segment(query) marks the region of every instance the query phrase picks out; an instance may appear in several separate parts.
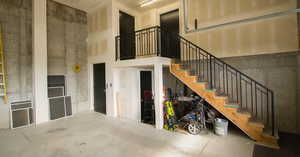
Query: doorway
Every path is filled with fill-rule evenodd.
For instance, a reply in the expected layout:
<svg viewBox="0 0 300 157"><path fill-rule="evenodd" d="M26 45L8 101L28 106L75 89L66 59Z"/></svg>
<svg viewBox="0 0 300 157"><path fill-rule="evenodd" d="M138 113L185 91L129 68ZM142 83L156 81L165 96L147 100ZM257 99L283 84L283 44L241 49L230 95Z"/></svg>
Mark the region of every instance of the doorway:
<svg viewBox="0 0 300 157"><path fill-rule="evenodd" d="M141 121L144 123L148 124L155 125L155 112L154 101L152 93L152 71L141 71L140 74L140 80L141 94L140 92L141 98Z"/></svg>
<svg viewBox="0 0 300 157"><path fill-rule="evenodd" d="M134 59L135 57L135 36L134 31L135 33L135 21L134 17L128 14L121 11L119 13L119 19L120 43L120 60L130 59Z"/></svg>
<svg viewBox="0 0 300 157"><path fill-rule="evenodd" d="M102 64L95 64L93 65L94 83L94 111L99 112L105 114L106 114L106 88L105 71L105 63L100 63Z"/></svg>
<svg viewBox="0 0 300 157"><path fill-rule="evenodd" d="M180 43L178 38L174 38L170 39L170 35L169 37L166 33L167 30L167 33L178 34L179 34L179 11L178 9L160 15L160 25L163 30L161 34L161 46L162 50L161 55L163 57L168 57L180 59Z"/></svg>

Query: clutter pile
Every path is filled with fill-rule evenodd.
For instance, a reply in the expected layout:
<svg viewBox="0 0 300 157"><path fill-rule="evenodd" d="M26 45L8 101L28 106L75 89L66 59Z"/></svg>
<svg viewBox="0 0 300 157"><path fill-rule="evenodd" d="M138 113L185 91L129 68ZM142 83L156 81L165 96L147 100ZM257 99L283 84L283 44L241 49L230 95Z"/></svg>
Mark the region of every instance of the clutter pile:
<svg viewBox="0 0 300 157"><path fill-rule="evenodd" d="M171 92L172 91L168 90L165 98L164 107L164 129L171 131L175 131L184 133L188 133L193 135L197 135L205 131L208 131L214 129L217 135L227 135L228 121L220 118L221 115L214 109L203 99L197 95L193 94L189 96L172 96Z"/></svg>

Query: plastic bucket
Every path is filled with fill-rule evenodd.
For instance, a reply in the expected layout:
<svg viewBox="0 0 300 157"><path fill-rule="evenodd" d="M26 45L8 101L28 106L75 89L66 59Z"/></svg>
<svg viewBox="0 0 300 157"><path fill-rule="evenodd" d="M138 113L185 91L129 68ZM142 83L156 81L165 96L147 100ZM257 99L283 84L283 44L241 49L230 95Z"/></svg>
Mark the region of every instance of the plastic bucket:
<svg viewBox="0 0 300 157"><path fill-rule="evenodd" d="M224 119L218 118L216 118L214 122L214 126L215 134L223 136L226 136L228 133L228 121Z"/></svg>

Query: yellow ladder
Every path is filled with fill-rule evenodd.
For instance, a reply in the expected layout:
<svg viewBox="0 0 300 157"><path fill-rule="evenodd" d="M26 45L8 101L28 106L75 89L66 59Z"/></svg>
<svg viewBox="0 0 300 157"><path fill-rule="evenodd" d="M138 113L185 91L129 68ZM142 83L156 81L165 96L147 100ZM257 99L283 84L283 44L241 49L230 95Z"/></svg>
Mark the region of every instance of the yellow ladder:
<svg viewBox="0 0 300 157"><path fill-rule="evenodd" d="M0 97L2 97L5 105L6 103L7 105L8 101L7 95L6 82L4 62L4 51L2 37L2 28L0 24Z"/></svg>

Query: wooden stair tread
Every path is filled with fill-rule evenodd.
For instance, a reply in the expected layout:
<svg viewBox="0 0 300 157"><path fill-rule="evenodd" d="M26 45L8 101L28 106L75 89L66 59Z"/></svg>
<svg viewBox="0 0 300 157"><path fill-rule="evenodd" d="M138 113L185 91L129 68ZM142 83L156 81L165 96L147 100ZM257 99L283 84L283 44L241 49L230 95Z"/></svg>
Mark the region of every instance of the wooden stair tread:
<svg viewBox="0 0 300 157"><path fill-rule="evenodd" d="M251 117L252 117L251 113L250 112L249 113L247 109L239 108L237 111L238 114L241 114L246 116L250 118Z"/></svg>
<svg viewBox="0 0 300 157"><path fill-rule="evenodd" d="M262 135L263 136L271 139L278 140L279 138L279 136L272 136L271 134L263 132Z"/></svg>
<svg viewBox="0 0 300 157"><path fill-rule="evenodd" d="M265 126L261 121L251 118L250 118L248 123L253 126L260 127L260 128L264 128Z"/></svg>
<svg viewBox="0 0 300 157"><path fill-rule="evenodd" d="M269 138L273 139L277 139L278 141L279 137L277 132L275 132L273 136L272 134L272 129L270 128L264 128L262 135Z"/></svg>
<svg viewBox="0 0 300 157"><path fill-rule="evenodd" d="M181 68L178 70L183 71L191 71L189 69L185 69Z"/></svg>
<svg viewBox="0 0 300 157"><path fill-rule="evenodd" d="M224 105L225 107L232 108L240 108L240 104L236 103L228 103Z"/></svg>
<svg viewBox="0 0 300 157"><path fill-rule="evenodd" d="M207 82L206 82L196 81L198 82L194 82L194 84L207 84Z"/></svg>
<svg viewBox="0 0 300 157"><path fill-rule="evenodd" d="M204 90L211 92L216 92L218 90L214 89L211 89L207 88Z"/></svg>

